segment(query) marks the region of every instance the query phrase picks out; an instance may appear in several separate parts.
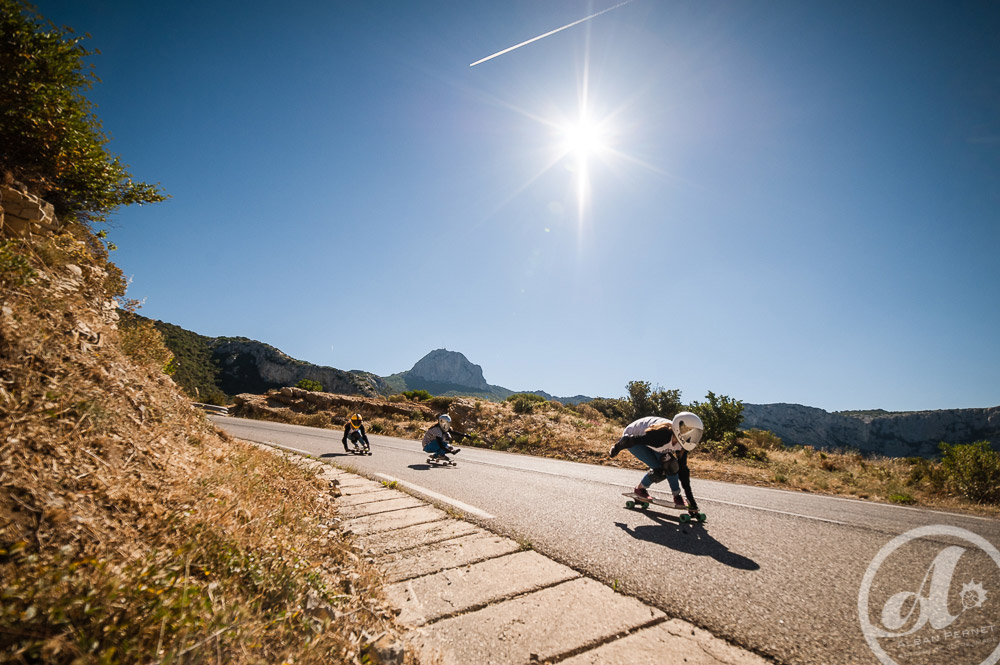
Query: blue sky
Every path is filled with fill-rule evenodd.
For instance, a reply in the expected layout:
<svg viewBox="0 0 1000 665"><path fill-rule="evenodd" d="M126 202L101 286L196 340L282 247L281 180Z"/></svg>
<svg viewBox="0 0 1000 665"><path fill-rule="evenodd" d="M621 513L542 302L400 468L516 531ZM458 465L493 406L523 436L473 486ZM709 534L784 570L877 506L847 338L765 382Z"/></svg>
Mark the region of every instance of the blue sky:
<svg viewBox="0 0 1000 665"><path fill-rule="evenodd" d="M792 402L833 410L859 408L906 410L1000 405L1000 4L993 2L855 2L638 0L472 68L478 59L616 4L577 0L482 2L163 2L39 0L42 15L89 35L100 83L90 95L118 153L139 179L162 184L169 202L120 211L109 234L144 314L205 334L251 336L308 362L387 375L407 369L433 348L461 351L494 383L513 389L619 397L633 378L682 391L684 400L701 399L708 390L753 403ZM570 143L583 108L597 127L587 145Z"/></svg>

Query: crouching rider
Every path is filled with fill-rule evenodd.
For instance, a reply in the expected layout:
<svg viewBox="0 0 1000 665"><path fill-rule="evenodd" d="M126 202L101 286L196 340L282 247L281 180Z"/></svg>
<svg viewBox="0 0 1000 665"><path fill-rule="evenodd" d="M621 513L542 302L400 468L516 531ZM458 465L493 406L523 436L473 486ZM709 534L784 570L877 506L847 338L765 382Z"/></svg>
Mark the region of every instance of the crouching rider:
<svg viewBox="0 0 1000 665"><path fill-rule="evenodd" d="M653 484L667 480L672 492L675 507L697 511L697 504L690 487L690 471L688 465L688 453L700 442L704 428L702 421L695 413L680 412L672 420L654 416L645 417L630 423L624 430L622 436L608 453L613 458L622 450L627 450L650 469L634 490L634 495L649 500L648 488ZM682 486L687 499L687 507L681 495Z"/></svg>
<svg viewBox="0 0 1000 665"><path fill-rule="evenodd" d="M469 435L451 429L452 419L447 414L443 414L438 417L437 424L428 429L422 440L423 451L428 453L436 459L448 460L447 454L458 454L461 449L452 446L451 442L456 439L467 438Z"/></svg>

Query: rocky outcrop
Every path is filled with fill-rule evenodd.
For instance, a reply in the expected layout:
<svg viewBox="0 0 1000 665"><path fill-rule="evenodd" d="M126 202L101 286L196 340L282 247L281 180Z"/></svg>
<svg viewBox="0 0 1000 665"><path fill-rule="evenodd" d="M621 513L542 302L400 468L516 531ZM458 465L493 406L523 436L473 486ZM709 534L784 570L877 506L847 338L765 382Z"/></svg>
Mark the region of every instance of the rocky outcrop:
<svg viewBox="0 0 1000 665"><path fill-rule="evenodd" d="M438 349L429 353L417 362L409 372L410 376L430 382L442 384L449 384L466 387L480 391L490 391L490 386L485 380L481 366L471 363L462 353L449 351L445 349Z"/></svg>
<svg viewBox="0 0 1000 665"><path fill-rule="evenodd" d="M293 386L304 378L320 383L326 392L373 396L385 391L384 382L376 375L360 372L349 372L329 367L315 365L292 358L274 347L263 343L245 338L216 338L212 344L212 360L220 369L219 380L221 389L229 394L244 392L262 393L270 389Z"/></svg>
<svg viewBox="0 0 1000 665"><path fill-rule="evenodd" d="M437 414L430 406L416 402L405 401L392 403L384 398L363 397L312 391L288 386L270 391L263 395L251 394L242 394L235 396L234 415L252 417L271 409L286 407L295 412L308 414L319 411L361 413L367 420L377 416L384 417L396 417L433 422Z"/></svg>
<svg viewBox="0 0 1000 665"><path fill-rule="evenodd" d="M60 224L54 213L54 207L40 198L29 193L26 188L16 183L12 185L0 185L0 234L11 236L23 236L55 232L60 229Z"/></svg>
<svg viewBox="0 0 1000 665"><path fill-rule="evenodd" d="M927 411L904 413L888 413L853 415L831 413L821 409L794 404L744 404L742 429L768 429L789 445L808 445L820 448L849 448L892 457L913 456L930 457L937 453L939 442L963 444L981 440L990 441L994 448L1000 449L1000 407Z"/></svg>

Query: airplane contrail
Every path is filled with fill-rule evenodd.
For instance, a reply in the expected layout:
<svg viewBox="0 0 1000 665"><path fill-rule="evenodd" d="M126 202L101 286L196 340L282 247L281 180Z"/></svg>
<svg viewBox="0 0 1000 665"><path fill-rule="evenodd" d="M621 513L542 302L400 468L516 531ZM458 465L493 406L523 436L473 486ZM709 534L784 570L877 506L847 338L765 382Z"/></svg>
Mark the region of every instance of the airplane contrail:
<svg viewBox="0 0 1000 665"><path fill-rule="evenodd" d="M472 67L507 53L516 49L554 34L594 18L608 12L630 3L635 0L626 0L613 6L548 32L495 53L470 64L469 66Z"/></svg>

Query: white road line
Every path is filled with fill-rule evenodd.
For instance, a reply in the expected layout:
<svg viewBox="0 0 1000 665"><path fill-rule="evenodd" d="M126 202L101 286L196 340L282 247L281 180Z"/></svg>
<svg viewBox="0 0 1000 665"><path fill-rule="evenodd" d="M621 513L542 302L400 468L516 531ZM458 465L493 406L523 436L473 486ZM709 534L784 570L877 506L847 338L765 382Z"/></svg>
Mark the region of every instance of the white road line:
<svg viewBox="0 0 1000 665"><path fill-rule="evenodd" d="M467 513L486 519L493 519L496 517L475 507L417 485L383 474L376 474L376 477L384 480L390 483L394 482L400 485L408 488L418 493L453 506Z"/></svg>

